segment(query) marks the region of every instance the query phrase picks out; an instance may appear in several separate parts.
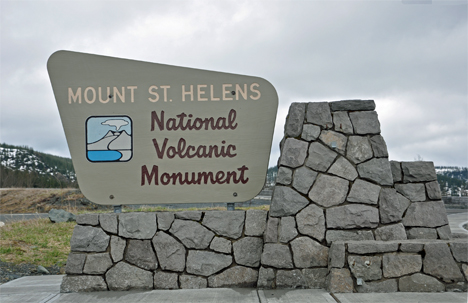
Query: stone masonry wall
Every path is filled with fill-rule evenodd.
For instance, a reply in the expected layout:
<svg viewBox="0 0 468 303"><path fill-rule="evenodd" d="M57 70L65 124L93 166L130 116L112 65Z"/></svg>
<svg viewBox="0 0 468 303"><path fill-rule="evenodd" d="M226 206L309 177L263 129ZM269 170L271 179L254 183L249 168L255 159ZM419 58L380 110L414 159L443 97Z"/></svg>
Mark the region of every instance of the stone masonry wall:
<svg viewBox="0 0 468 303"><path fill-rule="evenodd" d="M412 240L390 241L360 241L334 242L330 249L330 272L328 278L328 291L336 292L421 292L467 291L468 267L468 241L459 239L451 240Z"/></svg>
<svg viewBox="0 0 468 303"><path fill-rule="evenodd" d="M468 255L468 242L449 240L451 235L447 217L436 180L435 170L432 162L389 162L386 144L381 135L374 100L351 100L333 102L295 103L291 105L285 127L285 136L282 141L277 182L273 195L270 210L205 211L79 215L71 241L71 250L61 288L62 292L113 290L227 287L290 288L328 288L335 292L346 291L362 291L356 278L362 278L369 288L378 291L395 291L395 283L405 284L409 276L419 281L431 280L426 275L444 284L443 291L457 288L466 289L466 260L460 254ZM447 279L440 273L445 267L431 270L430 266L437 267L437 259L448 259L454 278ZM406 260L412 261L421 260L423 267L405 272ZM367 272L369 266L378 273L362 277L359 272ZM395 274L386 274L389 264L397 268ZM400 291L427 291L420 288L399 288ZM392 283L392 289L380 286ZM464 284L451 287L454 282ZM348 285L340 288L335 285Z"/></svg>

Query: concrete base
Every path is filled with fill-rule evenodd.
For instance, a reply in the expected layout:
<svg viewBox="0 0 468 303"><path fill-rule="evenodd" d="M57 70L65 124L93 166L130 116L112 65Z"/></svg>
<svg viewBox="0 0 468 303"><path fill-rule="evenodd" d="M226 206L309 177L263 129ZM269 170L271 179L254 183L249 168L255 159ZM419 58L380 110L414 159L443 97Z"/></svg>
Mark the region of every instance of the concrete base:
<svg viewBox="0 0 468 303"><path fill-rule="evenodd" d="M467 293L389 293L385 294L379 293L372 293L362 294L358 293L340 294L331 294L321 289L290 289L260 290L247 288L241 289L219 288L215 289L179 290L163 290L141 291L115 292L111 291L86 293L59 293L62 276L33 276L22 278L0 285L0 303L14 303L18 302L29 303L97 303L106 302L110 303L131 302L156 302L160 303L213 302L282 303L292 302L325 303L364 303L387 302L412 303L421 302L454 303L467 303Z"/></svg>

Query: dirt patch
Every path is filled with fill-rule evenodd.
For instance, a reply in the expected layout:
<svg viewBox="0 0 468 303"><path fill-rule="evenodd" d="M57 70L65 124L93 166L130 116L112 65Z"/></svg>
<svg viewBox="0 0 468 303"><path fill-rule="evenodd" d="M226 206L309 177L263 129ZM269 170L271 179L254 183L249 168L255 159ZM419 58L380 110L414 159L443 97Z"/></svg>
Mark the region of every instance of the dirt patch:
<svg viewBox="0 0 468 303"><path fill-rule="evenodd" d="M53 208L58 209L62 209L73 212L88 210L110 210L112 206L105 206L94 203L85 198L79 189L47 189L25 188L14 188L10 189L0 189L0 213L6 214L25 213L47 213Z"/></svg>

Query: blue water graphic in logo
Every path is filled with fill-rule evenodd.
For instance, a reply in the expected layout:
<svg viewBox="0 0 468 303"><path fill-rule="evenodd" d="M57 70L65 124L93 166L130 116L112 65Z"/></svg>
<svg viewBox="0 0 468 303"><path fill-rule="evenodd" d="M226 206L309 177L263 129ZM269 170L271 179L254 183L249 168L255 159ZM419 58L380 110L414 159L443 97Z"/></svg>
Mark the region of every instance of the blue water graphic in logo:
<svg viewBox="0 0 468 303"><path fill-rule="evenodd" d="M88 159L93 162L110 161L115 161L119 160L122 156L120 152L112 150L96 150L94 151L88 151L87 154Z"/></svg>

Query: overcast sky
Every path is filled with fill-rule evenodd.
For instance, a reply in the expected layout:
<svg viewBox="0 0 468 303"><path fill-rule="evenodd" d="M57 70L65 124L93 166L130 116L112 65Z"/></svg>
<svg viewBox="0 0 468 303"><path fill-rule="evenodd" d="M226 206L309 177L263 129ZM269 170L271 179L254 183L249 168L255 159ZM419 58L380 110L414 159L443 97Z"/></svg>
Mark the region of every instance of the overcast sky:
<svg viewBox="0 0 468 303"><path fill-rule="evenodd" d="M0 141L9 144L30 146L39 151L70 157L46 67L47 58L56 50L69 50L159 63L262 77L274 84L279 96L279 106L269 166L275 165L279 156L279 142L282 138L285 118L291 102L330 101L348 99L374 99L391 160L412 161L419 157L442 166L468 166L468 70L467 1L406 0L386 1L178 1L12 1L0 0L1 54L1 126Z"/></svg>

